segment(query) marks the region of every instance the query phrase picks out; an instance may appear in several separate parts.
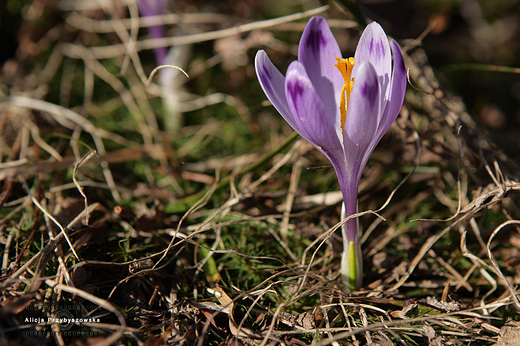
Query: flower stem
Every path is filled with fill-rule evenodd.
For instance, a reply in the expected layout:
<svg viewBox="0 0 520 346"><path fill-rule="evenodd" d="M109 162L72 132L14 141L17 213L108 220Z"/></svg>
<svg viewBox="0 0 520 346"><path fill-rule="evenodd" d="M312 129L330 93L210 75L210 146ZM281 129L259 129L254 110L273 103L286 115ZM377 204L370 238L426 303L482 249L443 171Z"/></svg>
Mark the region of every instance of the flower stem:
<svg viewBox="0 0 520 346"><path fill-rule="evenodd" d="M359 241L359 223L357 218L348 221L342 225L342 233L344 248L341 260L341 278L345 293L347 294L360 288L362 284L362 259ZM357 211L357 197L354 202L349 206L344 203L342 205L341 214L341 218L344 219L348 216L355 214Z"/></svg>

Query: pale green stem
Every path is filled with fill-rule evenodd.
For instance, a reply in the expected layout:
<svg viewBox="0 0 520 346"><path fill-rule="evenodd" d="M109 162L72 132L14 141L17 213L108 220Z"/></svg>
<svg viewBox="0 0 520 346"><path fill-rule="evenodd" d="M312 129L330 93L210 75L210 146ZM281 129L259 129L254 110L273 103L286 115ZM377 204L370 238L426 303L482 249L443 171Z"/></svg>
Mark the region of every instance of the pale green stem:
<svg viewBox="0 0 520 346"><path fill-rule="evenodd" d="M357 219L344 223L342 226L342 234L344 246L341 261L341 266L340 270L343 289L346 293L350 293L361 287L362 283L363 271L362 265L363 265L361 249L359 244L360 232L358 217ZM347 227L356 227L356 239L354 240L347 238ZM341 214L341 218L343 221L346 217L345 204L342 202Z"/></svg>

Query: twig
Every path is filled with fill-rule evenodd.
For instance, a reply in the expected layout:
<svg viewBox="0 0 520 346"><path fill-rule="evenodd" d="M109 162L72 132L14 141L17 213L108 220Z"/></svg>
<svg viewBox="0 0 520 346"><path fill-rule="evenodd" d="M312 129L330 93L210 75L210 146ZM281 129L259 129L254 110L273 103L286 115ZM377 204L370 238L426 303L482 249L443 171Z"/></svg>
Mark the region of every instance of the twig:
<svg viewBox="0 0 520 346"><path fill-rule="evenodd" d="M148 39L136 42L135 49L137 51L152 49L156 47L165 47L197 43L214 40L234 35L237 35L254 30L264 29L285 23L313 16L324 12L328 10L330 6L326 5L307 11L293 14L283 17L245 24L231 28L196 34L181 36L176 36L153 39ZM126 44L116 44L106 47L93 47L87 48L95 59L104 59L116 57L126 53ZM67 55L78 58L81 58L79 46L70 44L64 44L63 47Z"/></svg>
<svg viewBox="0 0 520 346"><path fill-rule="evenodd" d="M76 174L77 170L82 163L86 162L94 155L96 155L96 153L92 151L88 153L79 160L74 167L72 176L74 184L84 199L85 211L86 211L85 216L85 224L88 225L89 223L88 202L87 196L85 194L83 189L79 183L76 178Z"/></svg>

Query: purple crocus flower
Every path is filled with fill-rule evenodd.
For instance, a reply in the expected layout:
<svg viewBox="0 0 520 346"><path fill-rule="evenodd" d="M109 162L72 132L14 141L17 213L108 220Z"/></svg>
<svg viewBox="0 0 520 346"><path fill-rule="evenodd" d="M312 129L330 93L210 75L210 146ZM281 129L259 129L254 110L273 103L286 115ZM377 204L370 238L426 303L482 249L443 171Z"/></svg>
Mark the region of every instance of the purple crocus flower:
<svg viewBox="0 0 520 346"><path fill-rule="evenodd" d="M155 58L157 65L170 65L170 68L164 68L159 71L159 83L161 87L162 100L165 110L164 124L167 131L173 134L177 133L182 124L182 115L180 105L180 96L181 92L178 82L179 71L171 66L184 68L187 63L190 51L190 45L179 45L170 48L162 46L154 47ZM137 5L142 17L157 16L164 14L167 10L169 0L137 0ZM166 27L158 21L157 25L149 26L148 31L152 39L158 39L166 37Z"/></svg>
<svg viewBox="0 0 520 346"><path fill-rule="evenodd" d="M276 68L263 50L258 51L255 60L256 73L262 88L270 101L291 127L330 160L337 175L344 201L342 217L349 216L357 212L358 187L362 173L373 150L399 114L403 103L406 85L406 73L401 52L397 43L392 40L390 44L385 33L376 21L368 25L362 34L353 58L341 59L341 51L325 19L321 17L313 17L309 21L300 40L297 60L290 63L285 78ZM342 228L344 250L341 265L341 274L346 292L361 287L362 267L357 218L346 222Z"/></svg>
<svg viewBox="0 0 520 346"><path fill-rule="evenodd" d="M168 0L137 0L137 5L142 17L157 16L165 13L168 4ZM152 38L161 38L165 37L165 27L161 24L148 27L148 32ZM153 49L155 54L157 64L161 65L165 64L166 56L167 58L168 51L167 47L157 47Z"/></svg>

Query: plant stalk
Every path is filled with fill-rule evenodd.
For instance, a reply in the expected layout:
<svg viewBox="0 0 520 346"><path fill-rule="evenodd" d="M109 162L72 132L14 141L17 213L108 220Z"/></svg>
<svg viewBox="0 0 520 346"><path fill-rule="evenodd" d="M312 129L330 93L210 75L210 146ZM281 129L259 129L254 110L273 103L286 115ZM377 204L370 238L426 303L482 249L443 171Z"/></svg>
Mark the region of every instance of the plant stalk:
<svg viewBox="0 0 520 346"><path fill-rule="evenodd" d="M360 235L359 220L357 217L346 222L341 226L344 249L342 254L340 271L341 275L341 279L343 286L344 293L350 293L358 289L362 286L363 268L362 254L359 242ZM357 212L357 201L356 199L355 207L355 211L347 211L344 203L342 203L341 214L341 219L343 220L348 216L352 215Z"/></svg>

